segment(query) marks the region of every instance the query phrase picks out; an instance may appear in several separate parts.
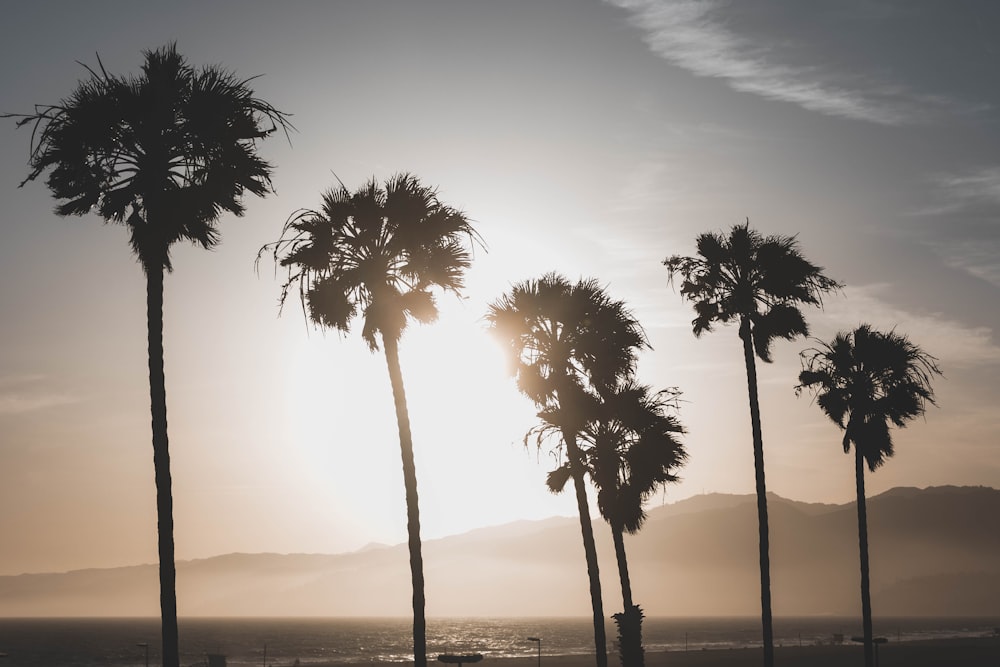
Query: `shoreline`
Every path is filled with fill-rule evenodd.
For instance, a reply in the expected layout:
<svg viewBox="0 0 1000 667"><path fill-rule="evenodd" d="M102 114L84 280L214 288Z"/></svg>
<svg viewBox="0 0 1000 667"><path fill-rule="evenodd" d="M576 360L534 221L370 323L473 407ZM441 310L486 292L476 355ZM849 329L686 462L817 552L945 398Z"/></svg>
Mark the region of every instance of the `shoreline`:
<svg viewBox="0 0 1000 667"><path fill-rule="evenodd" d="M878 647L879 667L997 667L1000 663L1000 635L989 636L898 641L891 640ZM761 647L703 649L650 651L645 654L645 667L755 667L764 661ZM864 664L862 645L847 640L842 644L826 644L795 646L775 646L775 667L854 667ZM595 667L594 654L564 655L546 655L541 655L541 667ZM481 662L475 663L478 667L539 667L538 656L507 657L490 657L487 653ZM303 663L303 667L361 667L407 665L412 663L372 662L363 663ZM620 661L616 653L608 653L608 667L620 667ZM428 667L440 664L435 657L428 659Z"/></svg>

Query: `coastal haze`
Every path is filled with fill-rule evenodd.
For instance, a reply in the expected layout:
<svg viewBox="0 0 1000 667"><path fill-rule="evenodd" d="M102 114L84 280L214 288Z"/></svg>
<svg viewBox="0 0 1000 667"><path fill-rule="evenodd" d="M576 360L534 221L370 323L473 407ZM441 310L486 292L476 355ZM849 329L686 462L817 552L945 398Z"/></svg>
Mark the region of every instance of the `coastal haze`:
<svg viewBox="0 0 1000 667"><path fill-rule="evenodd" d="M897 488L869 500L874 604L880 618L906 616L1000 617L1000 491L986 488L943 487L927 489ZM394 546L376 545L348 554L234 554L178 563L178 592L181 616L226 617L343 617L406 616L410 606L406 544ZM429 617L542 617L584 615L590 603L578 581L586 575L579 552L579 523L565 517L513 523L426 542L424 551ZM644 531L628 539L631 575L639 603L650 617L753 616L757 589L755 502L753 496L710 494L655 508ZM850 617L859 605L855 506L805 503L770 497L774 610L778 616ZM124 568L0 577L0 616L155 616L157 584L154 564ZM607 528L596 524L606 599L616 605L613 553Z"/></svg>
<svg viewBox="0 0 1000 667"><path fill-rule="evenodd" d="M109 72L136 72L143 51L171 42L195 65L219 63L252 80L255 93L291 115L297 132L264 141L260 152L275 165L276 196L249 200L245 218L223 218L218 250L176 247L164 294L166 373L181 615L407 615L410 592L405 545L405 515L398 437L385 363L358 336L322 335L309 327L293 298L278 317L279 280L266 260L255 273L254 256L295 209L319 206L320 193L342 180L349 188L402 171L412 171L473 220L490 252L476 251L464 300L442 296L440 322L408 330L400 346L414 439L427 583L427 613L439 615L586 615L589 605L573 495L550 495L543 481L557 460L522 443L536 411L517 391L482 319L489 305L515 282L553 271L596 279L631 308L653 344L637 363L640 382L679 388L688 462L651 511L648 527L628 541L636 599L650 615L759 613L753 464L742 349L734 326L693 338L690 307L667 282L664 257L694 252L695 235L749 221L761 233L797 235L803 254L847 287L804 315L820 340L863 322L904 333L940 362L936 409L893 435L897 454L866 480L871 502L872 589L876 614L998 615L1000 454L1000 85L996 85L1000 4L855 0L818 6L783 0L756 3L649 0L504 2L380 1L314 3L7 3L0 29L0 112L21 112L62 99L99 59ZM156 518L149 427L144 280L122 229L93 217L59 219L43 182L25 184L30 131L5 123L0 137L0 616L156 615ZM794 393L801 351L814 341L775 342L773 363L758 366L767 484L772 500L772 577L775 614L856 614L859 606L854 467L837 429L809 398ZM607 609L619 608L606 525L597 525Z"/></svg>

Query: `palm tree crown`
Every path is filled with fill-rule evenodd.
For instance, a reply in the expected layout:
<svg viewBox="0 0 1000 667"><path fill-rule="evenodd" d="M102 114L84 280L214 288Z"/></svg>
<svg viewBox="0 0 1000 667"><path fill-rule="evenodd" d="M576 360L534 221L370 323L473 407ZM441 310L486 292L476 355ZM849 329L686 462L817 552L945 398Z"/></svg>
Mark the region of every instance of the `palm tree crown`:
<svg viewBox="0 0 1000 667"><path fill-rule="evenodd" d="M839 283L823 275L822 270L805 259L800 252L796 238L784 236L765 236L750 228L748 223L733 227L727 238L719 233L704 233L697 237L698 257L673 256L664 261L671 282L677 274L682 277L680 294L695 305L696 317L692 322L694 335L698 336L713 329L715 322L724 324L737 320L750 332L756 353L764 362L769 362L771 341L779 337L790 340L799 335L808 335L808 325L796 304L822 305L822 294L842 287Z"/></svg>
<svg viewBox="0 0 1000 667"><path fill-rule="evenodd" d="M594 402L588 411L589 417L579 439L585 468L597 491L598 510L606 520L632 535L640 530L646 518L645 503L654 492L665 484L678 481L675 471L688 459L684 447L677 437L686 431L672 412L676 407L677 390L654 392L647 386L628 379L612 390L602 392L600 399ZM548 474L547 483L552 492L561 492L570 477L569 464L564 463ZM549 410L539 413L543 423L531 431L542 438L558 429Z"/></svg>
<svg viewBox="0 0 1000 667"><path fill-rule="evenodd" d="M890 424L903 428L908 421L925 413L927 403L935 404L931 381L932 376L941 374L935 358L925 353L905 336L894 332L881 332L863 323L853 331L838 333L830 344L824 343L802 353L803 367L796 390L813 389L818 406L845 432L842 442L845 453L850 451L852 442L864 458L870 471L874 471L893 455L893 445L890 433Z"/></svg>
<svg viewBox="0 0 1000 667"><path fill-rule="evenodd" d="M347 333L355 316L361 313L364 319L362 335L372 350L378 349L378 336L398 341L410 318L425 323L435 320L438 311L431 290L434 286L457 293L464 287L463 273L471 264L472 252L464 237L477 244L482 242L464 213L440 203L435 190L421 184L415 176L404 173L388 179L383 187L373 179L352 194L342 185L324 193L321 210L299 210L287 220L280 241L264 246L260 252L271 251L280 266L289 268L288 278L282 287L282 303L295 285L311 320L320 326Z"/></svg>
<svg viewBox="0 0 1000 667"><path fill-rule="evenodd" d="M249 82L215 66L194 69L172 44L146 53L141 76L115 76L88 68L91 77L80 83L70 97L55 105L37 106L33 114L17 115L18 126L33 125L30 172L22 185L52 168L45 182L57 199L64 200L55 210L60 215L82 215L95 210L104 219L128 226L131 246L145 268L160 267L170 271L169 246L184 239L207 248L219 243L216 221L225 210L240 216L245 211L241 199L245 191L263 197L271 188L271 166L256 154L254 143L280 127L289 129L288 116L253 95Z"/></svg>
<svg viewBox="0 0 1000 667"><path fill-rule="evenodd" d="M540 279L521 282L490 307L487 320L508 349L508 357L519 388L539 406L559 404L558 391L568 392L571 387L581 390L613 387L619 379L634 372L636 350L648 346L643 330L622 302L611 299L595 279L581 280L574 284L558 274L548 273Z"/></svg>

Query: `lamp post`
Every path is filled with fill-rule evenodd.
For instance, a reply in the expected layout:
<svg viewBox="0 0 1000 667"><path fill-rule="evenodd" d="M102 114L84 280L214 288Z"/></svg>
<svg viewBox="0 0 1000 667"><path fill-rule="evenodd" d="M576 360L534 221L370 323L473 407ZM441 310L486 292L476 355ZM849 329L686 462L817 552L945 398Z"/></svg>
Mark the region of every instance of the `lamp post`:
<svg viewBox="0 0 1000 667"><path fill-rule="evenodd" d="M537 637L526 637L527 641L537 642L538 667L541 667L541 638Z"/></svg>
<svg viewBox="0 0 1000 667"><path fill-rule="evenodd" d="M145 658L145 667L149 667L149 648L148 643L144 642L142 643L136 643L136 646L144 648Z"/></svg>

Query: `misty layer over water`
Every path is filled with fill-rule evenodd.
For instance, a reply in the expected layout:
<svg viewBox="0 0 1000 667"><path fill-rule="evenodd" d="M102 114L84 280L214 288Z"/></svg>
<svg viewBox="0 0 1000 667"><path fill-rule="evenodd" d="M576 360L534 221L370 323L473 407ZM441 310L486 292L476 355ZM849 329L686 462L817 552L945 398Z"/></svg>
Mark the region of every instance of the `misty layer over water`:
<svg viewBox="0 0 1000 667"><path fill-rule="evenodd" d="M231 667L271 665L363 662L408 662L412 657L411 621L407 619L180 619L181 665L204 664L208 652L225 654ZM158 619L0 619L0 653L7 653L3 667L89 667L99 665L134 667L145 664L145 648L140 644L148 644L150 665L160 663ZM542 659L547 655L592 654L593 634L589 619L428 619L428 654L433 661L440 653L483 653L485 658L536 656L538 646L526 637L541 637ZM643 625L646 651L753 647L760 645L759 618L668 619L648 618ZM1000 618L940 619L929 618L889 619L875 619L875 633L892 641L988 635L1000 624ZM857 618L776 618L775 641L779 645L830 643L836 633L849 637L861 633ZM616 636L613 622L607 628L609 638Z"/></svg>

